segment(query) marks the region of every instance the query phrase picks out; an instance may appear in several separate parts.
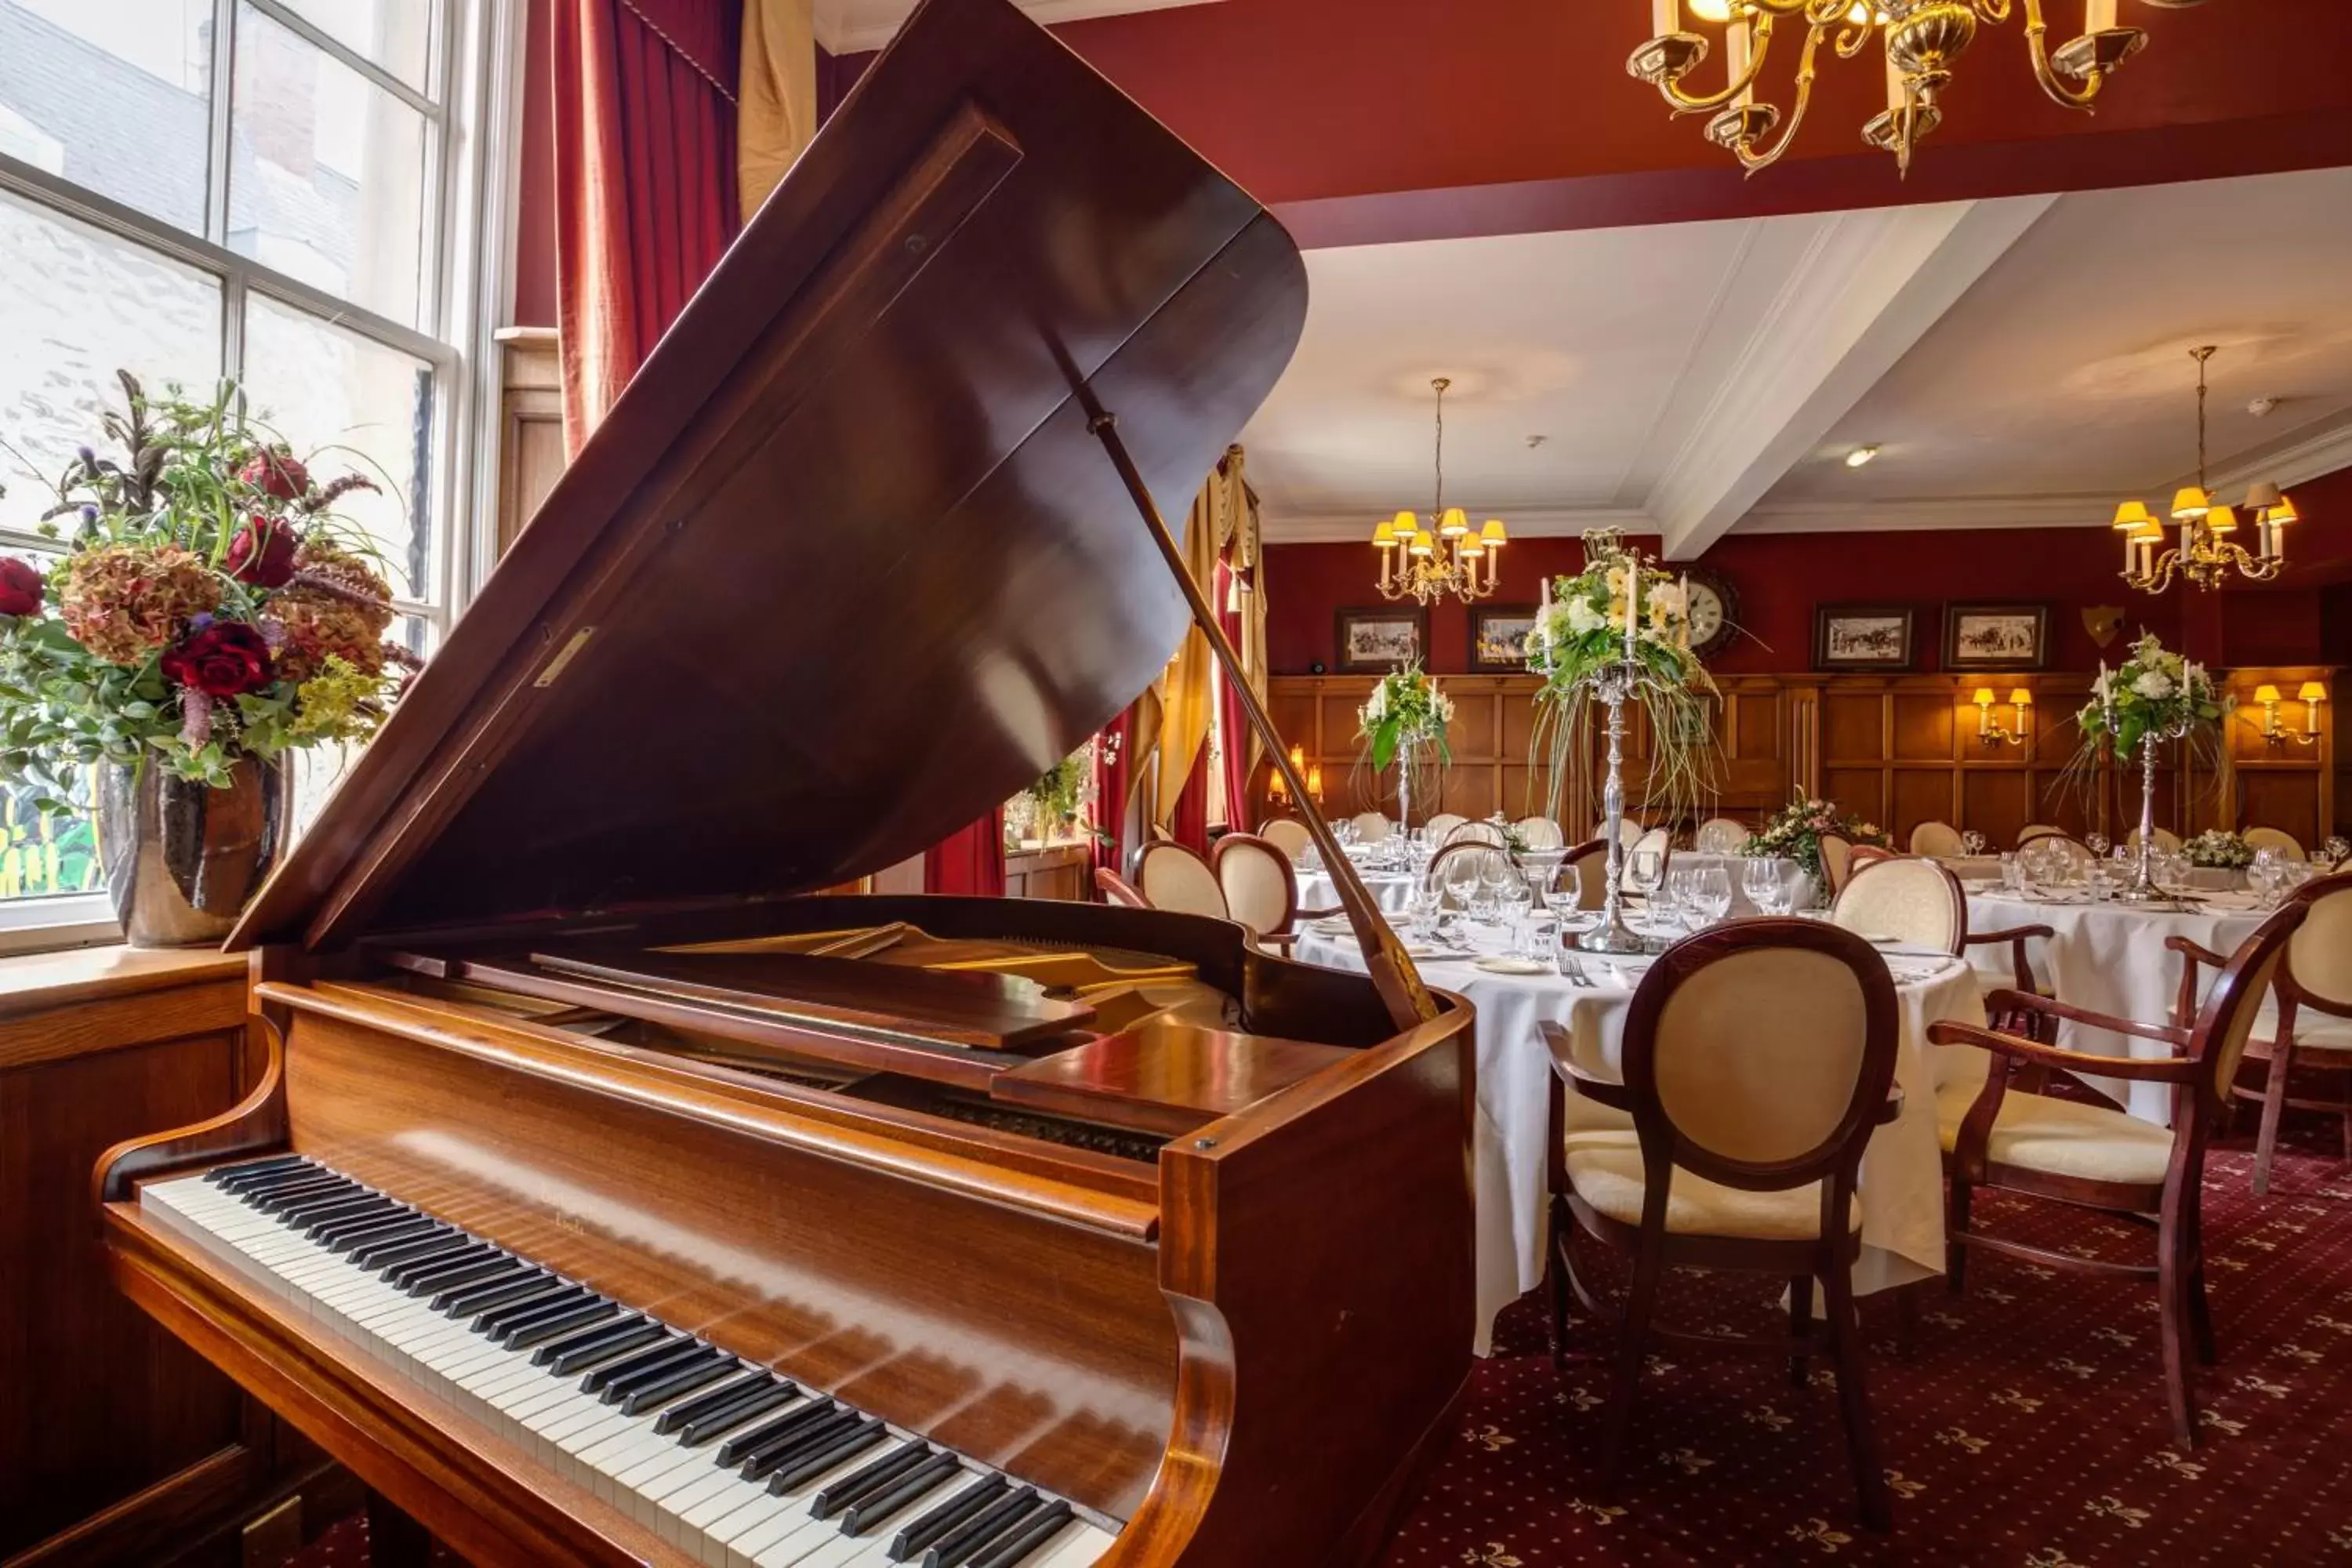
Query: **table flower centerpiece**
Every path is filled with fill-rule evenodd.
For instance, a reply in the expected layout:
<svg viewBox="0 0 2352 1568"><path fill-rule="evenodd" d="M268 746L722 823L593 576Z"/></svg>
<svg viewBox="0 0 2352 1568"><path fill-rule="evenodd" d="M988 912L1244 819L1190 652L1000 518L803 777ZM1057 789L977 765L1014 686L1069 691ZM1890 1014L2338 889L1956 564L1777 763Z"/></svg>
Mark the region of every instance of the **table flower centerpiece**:
<svg viewBox="0 0 2352 1568"><path fill-rule="evenodd" d="M150 397L129 373L119 373L126 405L101 419L120 458L84 446L49 487L56 496L37 527L67 550L46 573L19 559L0 560L0 781L28 791L44 814L73 814L85 771L95 771L94 818L109 892L134 945L213 941L224 934L283 848L290 803L285 765L290 752L372 736L415 659L384 639L396 613L364 536L334 513L337 500L374 482L354 474L319 483L307 463L245 416L236 385L224 382L210 402Z"/></svg>
<svg viewBox="0 0 2352 1568"><path fill-rule="evenodd" d="M1856 846L1887 846L1889 837L1876 825L1845 812L1834 803L1823 799L1800 796L1780 810L1748 840L1739 852L1748 858L1794 859L1808 874L1818 878L1822 872L1821 840L1824 834L1839 835Z"/></svg>
<svg viewBox="0 0 2352 1568"><path fill-rule="evenodd" d="M1410 661L1381 678L1359 710L1360 765L1368 765L1375 776L1396 762L1400 833L1409 828L1414 772L1425 757L1439 767L1451 763L1445 731L1454 717L1454 705L1416 661Z"/></svg>
<svg viewBox="0 0 2352 1568"><path fill-rule="evenodd" d="M2103 659L2089 700L2075 717L2083 740L2066 772L2080 784L2095 787L2097 760L2105 752L2127 764L2137 752L2142 770L2141 814L2131 881L2119 897L2143 902L2161 897L2154 877L2156 772L2159 747L2166 742L2186 738L2201 752L2218 747L2219 725L2231 705L2201 665L2164 648L2158 637L2146 634L2132 647L2130 658L2111 671Z"/></svg>
<svg viewBox="0 0 2352 1568"><path fill-rule="evenodd" d="M1577 940L1588 951L1633 952L1653 945L1624 924L1620 906L1624 709L1629 702L1640 706L1647 719L1650 742L1644 794L1653 810L1677 816L1692 811L1712 786L1717 751L1709 703L1717 689L1690 645L1686 584L1650 562L1615 529L1583 534L1584 570L1572 576L1544 579L1536 621L1525 643L1528 670L1539 679L1532 749L1549 754L1553 788L1549 815L1559 816L1559 794L1570 772L1570 759L1588 749L1595 703L1604 710L1608 745L1601 803L1607 851L1607 886L1600 923Z"/></svg>
<svg viewBox="0 0 2352 1568"><path fill-rule="evenodd" d="M2252 866L2254 852L2241 834L2226 829L2209 829L2188 839L2181 847L2181 854L2189 865L2202 868L2242 869Z"/></svg>

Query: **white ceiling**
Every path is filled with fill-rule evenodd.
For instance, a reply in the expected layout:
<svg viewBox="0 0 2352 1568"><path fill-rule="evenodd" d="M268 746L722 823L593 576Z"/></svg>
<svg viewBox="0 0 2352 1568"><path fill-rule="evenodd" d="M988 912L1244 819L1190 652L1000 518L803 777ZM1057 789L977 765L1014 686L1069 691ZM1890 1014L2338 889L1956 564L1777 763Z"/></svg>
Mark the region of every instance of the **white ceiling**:
<svg viewBox="0 0 2352 1568"><path fill-rule="evenodd" d="M2267 466L2286 484L2352 461L2352 169L2190 184L1830 215L1309 251L1309 321L1294 363L1244 436L1273 538L1355 537L1395 509L1430 503L1430 376L1448 374L1447 499L1538 534L1612 523L1664 531L1672 554L1692 555L1724 531L2103 522L2119 492L2167 493L2194 468L2193 343L2212 342L2212 468L2229 481ZM1851 470L1842 458L1865 442L1883 448L1876 463ZM2253 396L2280 399L2266 418L2247 414Z"/></svg>
<svg viewBox="0 0 2352 1568"><path fill-rule="evenodd" d="M915 8L919 0L814 0L814 19L816 40L829 52L836 55L877 49L887 44ZM1215 0L1014 0L1022 10L1041 23L1049 25L1095 17L1210 3Z"/></svg>

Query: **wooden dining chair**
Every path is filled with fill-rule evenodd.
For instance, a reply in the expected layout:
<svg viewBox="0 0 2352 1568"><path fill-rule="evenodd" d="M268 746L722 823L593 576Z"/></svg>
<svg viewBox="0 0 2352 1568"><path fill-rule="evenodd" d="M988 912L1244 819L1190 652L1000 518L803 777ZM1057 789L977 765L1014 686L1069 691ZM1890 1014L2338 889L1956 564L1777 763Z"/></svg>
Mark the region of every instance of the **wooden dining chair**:
<svg viewBox="0 0 2352 1568"><path fill-rule="evenodd" d="M1914 827L1908 840L1909 851L1915 855L1935 857L1959 857L1965 854L1965 845L1959 831L1949 825L1937 820L1923 822Z"/></svg>
<svg viewBox="0 0 2352 1568"><path fill-rule="evenodd" d="M1447 845L1465 843L1484 844L1499 847L1507 846L1507 840L1503 828L1496 823L1480 820L1464 820L1449 830L1443 841Z"/></svg>
<svg viewBox="0 0 2352 1568"><path fill-rule="evenodd" d="M1094 882L1105 903L1120 907L1146 909L1152 906L1138 889L1110 868L1097 868L1094 873Z"/></svg>
<svg viewBox="0 0 2352 1568"><path fill-rule="evenodd" d="M2167 1397L2174 1439L2186 1449L2196 1441L2190 1362L2218 1359L2205 1284L2200 1200L2206 1149L2257 1019L2258 1009L2310 907L2296 902L2274 913L2251 934L2221 969L2191 1029L2114 1017L2038 996L2002 990L1987 998L1988 1012L2024 1011L2170 1046L2180 1054L2160 1058L2095 1056L2001 1031L1945 1020L1929 1026L1935 1046L1976 1046L1989 1053L1984 1079L1973 1086L1964 1073L1937 1090L1937 1121L1947 1164L1947 1278L1953 1294L1963 1292L1968 1249L1984 1248L2063 1269L2156 1280ZM2153 1262L2130 1263L2084 1257L1977 1230L1972 1222L1972 1196L1982 1188L2045 1199L2157 1232ZM2175 1087L2172 1125L2169 1130L2113 1108L2027 1091L2011 1079L2023 1066Z"/></svg>
<svg viewBox="0 0 2352 1568"><path fill-rule="evenodd" d="M1163 840L1146 844L1139 859L1136 885L1151 908L1226 920L1232 917L1218 879L1207 861L1188 847Z"/></svg>
<svg viewBox="0 0 2352 1568"><path fill-rule="evenodd" d="M1832 832L1820 834L1818 838L1819 857L1823 890L1832 901L1844 886L1850 873L1854 844L1843 835Z"/></svg>
<svg viewBox="0 0 2352 1568"><path fill-rule="evenodd" d="M1693 847L1697 853L1727 855L1739 853L1753 834L1744 823L1727 817L1717 816L1707 820L1695 832Z"/></svg>
<svg viewBox="0 0 2352 1568"><path fill-rule="evenodd" d="M1913 945L1939 949L1958 957L1967 946L1967 904L1958 879L1950 871L1928 859L1884 854L1856 868L1830 907L1830 923L1864 937L1885 936Z"/></svg>
<svg viewBox="0 0 2352 1568"><path fill-rule="evenodd" d="M1388 838L1393 830L1391 820L1378 812L1365 811L1354 815L1349 821L1360 840L1366 843L1379 843Z"/></svg>
<svg viewBox="0 0 2352 1568"><path fill-rule="evenodd" d="M1572 885L1577 894L1576 908L1581 910L1597 910L1604 905L1607 881L1607 840L1597 837L1568 849L1552 874L1552 886L1559 886L1562 878L1571 876L1575 879Z"/></svg>
<svg viewBox="0 0 2352 1568"><path fill-rule="evenodd" d="M2344 1159L2352 1162L2352 875L2334 875L2305 884L2287 902L2306 907L2309 916L2293 937L2270 992L2263 999L2245 1050L2247 1059L2265 1064L2259 1085L2235 1080L2226 1087L2233 1100L2261 1105L2252 1191L2266 1196L2284 1110L2290 1107L2334 1113L2341 1119ZM2166 944L2185 960L2175 1025L2193 1017L2200 988L2200 966L2221 967L2227 960L2184 936L2173 936ZM2294 1093L2293 1077L2300 1068L2307 1079L2320 1073L2337 1080L2334 1097Z"/></svg>
<svg viewBox="0 0 2352 1568"><path fill-rule="evenodd" d="M1231 918L1247 928L1262 945L1287 954L1296 939L1297 879L1290 858L1268 840L1247 834L1227 834L1215 844L1211 863ZM1318 917L1337 910L1315 911Z"/></svg>
<svg viewBox="0 0 2352 1568"><path fill-rule="evenodd" d="M1899 1028L1895 987L1879 954L1858 936L1819 921L1769 917L1717 928L1680 941L1654 963L1633 996L1622 1030L1622 1083L1598 1079L1574 1059L1570 1034L1554 1022L1540 1026L1553 1060L1551 1237L1554 1358L1563 1356L1569 1294L1616 1327L1615 1366L1601 1459L1607 1486L1620 1476L1640 1394L1646 1345L1653 1335L1784 1356L1801 1386L1810 1355L1827 1352L1833 1363L1861 1513L1873 1529L1890 1529L1893 1514L1869 1422L1863 1344L1851 1280L1864 1223L1857 1173L1870 1136L1901 1110L1893 1088ZM1670 1268L1759 1272L1790 1280L1788 1336L1743 1340L1671 1330L1653 1324L1664 1274ZM1631 1284L1613 1315L1577 1272L1574 1239L1580 1233L1631 1258ZM1633 1129L1566 1131L1570 1089L1632 1115ZM1824 1295L1825 1324L1811 1314L1815 1280Z"/></svg>
<svg viewBox="0 0 2352 1568"><path fill-rule="evenodd" d="M1423 888L1437 894L1443 901L1449 897L1449 879L1465 874L1462 868L1465 866L1474 866L1483 879L1496 866L1517 869L1507 849L1475 839L1449 844L1433 856L1423 872Z"/></svg>
<svg viewBox="0 0 2352 1568"><path fill-rule="evenodd" d="M1276 817L1264 822L1259 827L1257 837L1275 846L1276 849L1295 863L1298 858L1312 843L1311 834L1304 824L1292 817Z"/></svg>
<svg viewBox="0 0 2352 1568"><path fill-rule="evenodd" d="M2179 852L2183 845L2179 835L2158 826L2153 832L2153 838L2158 849L2168 854ZM2136 849L2141 841L2139 832L2136 826L2127 837L2126 843L2127 847Z"/></svg>
<svg viewBox="0 0 2352 1568"><path fill-rule="evenodd" d="M2021 848L2035 838L2051 835L2064 835L2064 829L2053 826L2042 824L2030 824L2020 830L2016 841L2016 847Z"/></svg>
<svg viewBox="0 0 2352 1568"><path fill-rule="evenodd" d="M1514 826L1525 848L1532 850L1562 848L1566 843L1564 833L1559 823L1550 817L1540 816L1531 816L1521 818Z"/></svg>
<svg viewBox="0 0 2352 1568"><path fill-rule="evenodd" d="M1636 818L1629 815L1622 818L1619 830L1620 843L1629 850L1649 829Z"/></svg>
<svg viewBox="0 0 2352 1568"><path fill-rule="evenodd" d="M1429 817L1424 825L1426 842L1441 846L1447 842L1449 836L1467 820L1460 813L1442 812Z"/></svg>
<svg viewBox="0 0 2352 1568"><path fill-rule="evenodd" d="M1673 854L1672 837L1668 829L1661 826L1644 829L1625 849L1622 868L1630 879L1634 857L1647 851L1654 851L1659 856L1660 865L1658 882L1664 888Z"/></svg>
<svg viewBox="0 0 2352 1568"><path fill-rule="evenodd" d="M2249 849L2256 851L2265 848L2274 849L2284 858L2301 862L2308 858L2305 849L2297 838L2283 830L2266 826L2255 826L2245 829L2242 837Z"/></svg>

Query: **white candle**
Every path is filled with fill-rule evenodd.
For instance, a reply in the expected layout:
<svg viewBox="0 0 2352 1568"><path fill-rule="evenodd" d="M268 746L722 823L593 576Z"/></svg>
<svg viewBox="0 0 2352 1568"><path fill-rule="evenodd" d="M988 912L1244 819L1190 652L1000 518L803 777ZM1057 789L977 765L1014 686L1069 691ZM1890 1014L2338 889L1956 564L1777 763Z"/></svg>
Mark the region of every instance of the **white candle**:
<svg viewBox="0 0 2352 1568"><path fill-rule="evenodd" d="M1540 580L1540 596L1538 624L1541 643L1548 653L1554 647L1554 635L1549 612L1551 608L1551 579L1547 573Z"/></svg>
<svg viewBox="0 0 2352 1568"><path fill-rule="evenodd" d="M1662 37L1680 32L1679 0L1653 0L1653 37Z"/></svg>
<svg viewBox="0 0 2352 1568"><path fill-rule="evenodd" d="M1689 580L1685 572L1681 577L1680 584L1682 616L1679 639L1680 645L1686 651L1690 646L1689 636L1690 626L1688 589Z"/></svg>
<svg viewBox="0 0 2352 1568"><path fill-rule="evenodd" d="M1905 75L1889 48L1885 59L1886 104L1890 114L1899 119L1906 106L1906 94Z"/></svg>
<svg viewBox="0 0 2352 1568"><path fill-rule="evenodd" d="M2114 29L2117 22L2117 0L2086 0L2084 30L2086 34Z"/></svg>
<svg viewBox="0 0 2352 1568"><path fill-rule="evenodd" d="M1641 574L1638 556L1628 555L1625 559L1626 586L1625 647L1628 660L1634 657Z"/></svg>
<svg viewBox="0 0 2352 1568"><path fill-rule="evenodd" d="M1728 82L1738 82L1748 73L1750 55L1748 18L1744 10L1736 13L1727 24L1726 30L1726 54ZM1733 101L1733 108L1747 109L1753 101L1753 85L1742 87Z"/></svg>

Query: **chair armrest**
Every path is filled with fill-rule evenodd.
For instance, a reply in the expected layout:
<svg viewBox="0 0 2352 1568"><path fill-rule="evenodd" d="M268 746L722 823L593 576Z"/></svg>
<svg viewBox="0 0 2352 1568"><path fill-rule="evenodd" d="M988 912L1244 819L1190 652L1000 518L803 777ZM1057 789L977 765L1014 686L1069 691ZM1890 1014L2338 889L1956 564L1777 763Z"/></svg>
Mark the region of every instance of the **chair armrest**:
<svg viewBox="0 0 2352 1568"><path fill-rule="evenodd" d="M1971 1045L2016 1060L2111 1078L2142 1081L2187 1082L2201 1069L2201 1063L2185 1058L2146 1058L2090 1055L2046 1046L1991 1029L1943 1020L1929 1026L1928 1038L1931 1045Z"/></svg>
<svg viewBox="0 0 2352 1568"><path fill-rule="evenodd" d="M1596 1078L1573 1060L1573 1041L1566 1030L1555 1021L1546 1019L1538 1024L1538 1031L1551 1055L1553 1069L1558 1079L1595 1102L1629 1113L1633 1109L1633 1099L1627 1087L1622 1082Z"/></svg>
<svg viewBox="0 0 2352 1568"><path fill-rule="evenodd" d="M1311 921L1330 918L1346 913L1344 906L1335 906L1328 909L1306 910L1294 910L1293 921Z"/></svg>
<svg viewBox="0 0 2352 1568"><path fill-rule="evenodd" d="M2199 973L2200 964L2219 971L2227 967L2227 958L2184 935L2173 935L2166 939L2167 949L2182 956L2184 960L2180 980L2175 998L2174 1023L2177 1027L2188 1028L2193 1026L2198 1009Z"/></svg>
<svg viewBox="0 0 2352 1568"><path fill-rule="evenodd" d="M2032 939L2053 940L2055 935L2054 929L2047 924L2038 923L2023 926L1983 932L1970 932L1966 941L1970 945L2018 942Z"/></svg>
<svg viewBox="0 0 2352 1568"><path fill-rule="evenodd" d="M2054 930L2047 924L2033 924L1983 932L1970 932L1964 939L1963 949L1979 945L2007 945L2011 948L2014 985L2021 993L2034 993L2034 982L2026 945L2031 939L2054 940Z"/></svg>
<svg viewBox="0 0 2352 1568"><path fill-rule="evenodd" d="M2185 1048L2190 1043L2191 1030L2172 1026L2149 1024L2091 1011L2030 993L2002 988L1985 996L1984 1005L1988 1014L1997 1016L2011 1012L2030 1012Z"/></svg>
<svg viewBox="0 0 2352 1568"><path fill-rule="evenodd" d="M1898 1084L1890 1088L1885 1101L1876 1121L1878 1125L1890 1124L1900 1118L1906 1104L1906 1096Z"/></svg>
<svg viewBox="0 0 2352 1568"><path fill-rule="evenodd" d="M2189 960L2191 969L2200 963L2218 969L2225 968L2229 961L2226 957L2184 935L2173 935L2166 939L2165 945L2168 950L2180 954Z"/></svg>
<svg viewBox="0 0 2352 1568"><path fill-rule="evenodd" d="M1262 947L1273 949L1285 957L1290 956L1295 943L1297 939L1296 932L1275 932L1259 936L1255 939Z"/></svg>

